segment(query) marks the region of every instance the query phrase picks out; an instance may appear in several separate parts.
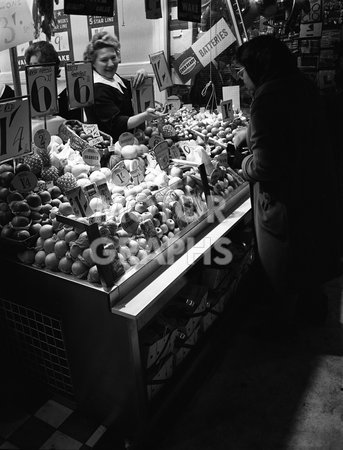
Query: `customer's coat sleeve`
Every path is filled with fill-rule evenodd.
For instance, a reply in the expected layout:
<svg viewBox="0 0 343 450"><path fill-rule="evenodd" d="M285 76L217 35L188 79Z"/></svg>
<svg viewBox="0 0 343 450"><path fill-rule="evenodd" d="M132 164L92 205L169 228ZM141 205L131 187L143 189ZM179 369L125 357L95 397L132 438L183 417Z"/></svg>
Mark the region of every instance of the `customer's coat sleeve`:
<svg viewBox="0 0 343 450"><path fill-rule="evenodd" d="M286 127L284 123L283 113L281 109L279 99L275 99L272 95L264 94L254 100L251 109L251 115L248 133L248 137L249 147L251 154L244 158L242 162L242 169L245 179L252 182L257 181L271 181L281 179L285 174L285 165L283 162L284 155L279 150L278 145L286 132Z"/></svg>

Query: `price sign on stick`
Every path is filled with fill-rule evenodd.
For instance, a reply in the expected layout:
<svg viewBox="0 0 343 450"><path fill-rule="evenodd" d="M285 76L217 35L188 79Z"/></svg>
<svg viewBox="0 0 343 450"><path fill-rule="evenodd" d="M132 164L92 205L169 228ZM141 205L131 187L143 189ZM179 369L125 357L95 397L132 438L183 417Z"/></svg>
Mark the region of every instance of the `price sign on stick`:
<svg viewBox="0 0 343 450"><path fill-rule="evenodd" d="M27 92L30 96L31 106L31 117L38 117L52 115L58 112L57 93L57 83L55 73L55 65L51 64L44 64L40 65L26 66L26 74Z"/></svg>
<svg viewBox="0 0 343 450"><path fill-rule="evenodd" d="M41 149L47 148L51 140L51 136L48 130L44 129L38 129L34 135L33 140L33 141L36 146Z"/></svg>
<svg viewBox="0 0 343 450"><path fill-rule="evenodd" d="M12 159L24 156L26 154L31 152L31 121L29 100L27 96L25 96L9 101L0 101L0 163Z"/></svg>
<svg viewBox="0 0 343 450"><path fill-rule="evenodd" d="M220 105L221 107L223 121L229 121L229 122L233 121L234 117L234 116L232 100L233 99L229 100L222 101Z"/></svg>
<svg viewBox="0 0 343 450"><path fill-rule="evenodd" d="M169 146L167 141L162 141L155 146L153 150L157 161L161 169L163 170L167 169L170 163Z"/></svg>
<svg viewBox="0 0 343 450"><path fill-rule="evenodd" d="M167 88L172 86L173 84L165 56L164 51L160 51L149 55L150 60L156 79L158 86L160 91L164 90Z"/></svg>
<svg viewBox="0 0 343 450"><path fill-rule="evenodd" d="M72 63L67 63L65 67L66 75L66 81L69 103L69 107L71 110L92 105L94 102L93 75L92 66L90 62L74 62Z"/></svg>
<svg viewBox="0 0 343 450"><path fill-rule="evenodd" d="M112 172L112 183L118 186L124 186L128 185L131 179L131 177L128 171L125 166L124 162L122 161L121 161L113 167Z"/></svg>
<svg viewBox="0 0 343 450"><path fill-rule="evenodd" d="M8 1L0 0L0 51L14 47L20 44L25 43L33 39L34 33L34 27L30 10L27 2L17 0Z"/></svg>

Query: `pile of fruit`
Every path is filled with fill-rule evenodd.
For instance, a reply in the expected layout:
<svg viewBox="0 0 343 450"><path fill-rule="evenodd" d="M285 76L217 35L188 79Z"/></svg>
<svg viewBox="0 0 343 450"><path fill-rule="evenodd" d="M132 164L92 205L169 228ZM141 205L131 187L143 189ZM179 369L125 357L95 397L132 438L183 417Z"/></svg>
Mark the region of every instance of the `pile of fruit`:
<svg viewBox="0 0 343 450"><path fill-rule="evenodd" d="M0 215L1 241L13 245L21 262L52 271L57 271L96 283L101 283L96 262L84 227L97 221L101 237L106 237L114 253L116 272L118 276L133 267L143 263L152 254L190 224L199 219L207 208L207 201L197 165L204 164L210 189L217 203L223 198L228 198L243 181L231 168L211 159L208 142L190 131L187 142L188 150L184 152L184 135L180 135L179 126L204 134L205 129L198 130L202 117L191 115L185 121L185 111L160 123L147 125L144 132L136 136L126 133L112 146L108 166L88 165L82 157L82 153L72 148L71 141L54 134L46 148L39 148L32 144L33 152L20 160L0 164ZM154 151L153 137L159 137L159 141L166 141L170 160L167 168L162 169ZM22 175L31 180L32 188L19 189L16 179ZM218 115L206 119L218 120ZM80 205L83 201L83 209L80 215Z"/></svg>

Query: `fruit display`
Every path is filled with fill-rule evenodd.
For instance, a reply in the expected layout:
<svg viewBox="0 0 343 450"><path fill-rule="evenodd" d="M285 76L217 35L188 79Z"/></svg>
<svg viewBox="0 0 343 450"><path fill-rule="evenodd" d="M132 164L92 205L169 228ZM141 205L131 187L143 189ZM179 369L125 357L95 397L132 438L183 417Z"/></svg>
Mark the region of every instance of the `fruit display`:
<svg viewBox="0 0 343 450"><path fill-rule="evenodd" d="M166 117L161 121L150 123L138 133L123 133L113 145L110 139L103 139L93 147L98 151L108 150L110 156L107 167L101 167L98 160L93 165L82 157L82 151L89 146L88 139L79 123L75 120L71 132L65 132L72 124L64 122L60 135L51 135L49 144L41 149L32 144L32 153L19 160L0 164L0 212L1 242L12 246L18 259L23 263L48 271L59 272L101 285L99 266L86 230L89 225L97 223L100 237L106 238L106 248L111 250L113 257L112 264L117 278L136 265L142 265L161 248L188 226L201 218L208 208L208 199L205 194L209 189L214 205L227 198L244 182L238 174L226 163L226 159L211 158L212 144L208 142L206 131L211 123L213 129L221 117L217 114L200 115L183 109L179 114ZM225 145L221 131L219 124L217 133L223 152ZM204 166L207 191L204 187L204 180L199 172L199 166ZM237 117L231 125L231 133L239 126ZM73 133L78 136L78 143L74 149Z"/></svg>

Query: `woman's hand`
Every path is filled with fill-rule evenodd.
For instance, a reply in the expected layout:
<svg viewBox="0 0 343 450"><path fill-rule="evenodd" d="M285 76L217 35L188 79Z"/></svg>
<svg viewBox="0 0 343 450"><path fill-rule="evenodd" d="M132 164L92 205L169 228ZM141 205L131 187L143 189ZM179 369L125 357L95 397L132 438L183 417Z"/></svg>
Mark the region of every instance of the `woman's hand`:
<svg viewBox="0 0 343 450"><path fill-rule="evenodd" d="M136 74L133 81L133 88L138 88L144 81L148 74L146 70L142 68L142 69L137 70Z"/></svg>
<svg viewBox="0 0 343 450"><path fill-rule="evenodd" d="M159 111L155 111L157 110L153 108L147 108L145 112L147 116L147 119L145 120L152 120L160 117L164 117L162 116L166 115Z"/></svg>

